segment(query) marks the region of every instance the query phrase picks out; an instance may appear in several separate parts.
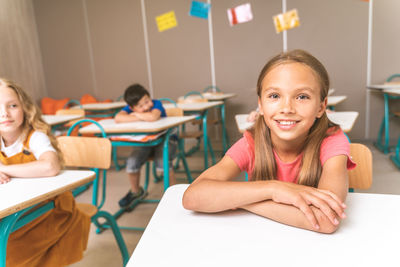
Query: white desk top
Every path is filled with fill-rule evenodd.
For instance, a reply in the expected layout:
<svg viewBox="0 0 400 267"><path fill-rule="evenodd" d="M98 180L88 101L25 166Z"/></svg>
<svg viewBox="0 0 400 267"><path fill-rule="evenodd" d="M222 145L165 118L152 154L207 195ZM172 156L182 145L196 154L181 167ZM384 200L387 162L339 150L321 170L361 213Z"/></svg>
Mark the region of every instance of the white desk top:
<svg viewBox="0 0 400 267"><path fill-rule="evenodd" d="M391 89L400 89L400 84L381 84L377 85L368 85L367 88L370 89L380 90Z"/></svg>
<svg viewBox="0 0 400 267"><path fill-rule="evenodd" d="M112 133L150 133L162 131L190 121L195 120L196 116L183 116L179 117L165 117L153 122L147 122L141 121L125 123L117 123L112 119L106 119L98 121L104 129L107 134ZM100 133L100 130L95 124L91 124L80 129L79 132L83 134L86 133L92 134L93 133Z"/></svg>
<svg viewBox="0 0 400 267"><path fill-rule="evenodd" d="M225 102L221 101L212 101L210 102L205 102L185 103L177 103L177 107L181 108L184 111L202 111L221 105ZM170 108L174 108L175 106L174 104L170 103L165 103L167 104L163 104L163 106L165 109Z"/></svg>
<svg viewBox="0 0 400 267"><path fill-rule="evenodd" d="M85 117L82 115L42 115L43 120L49 125L52 126L65 123L70 121L72 120L79 119Z"/></svg>
<svg viewBox="0 0 400 267"><path fill-rule="evenodd" d="M75 106L71 108L81 108L85 110L86 111L103 111L121 108L125 107L127 105L126 102L122 101L118 102L102 103L96 103L84 104L80 106Z"/></svg>
<svg viewBox="0 0 400 267"><path fill-rule="evenodd" d="M328 97L327 105L330 106L334 106L344 101L347 97L348 96L331 96L333 95L329 96Z"/></svg>
<svg viewBox="0 0 400 267"><path fill-rule="evenodd" d="M344 132L350 132L359 114L358 112L351 111L349 112L327 112L327 115L330 120L335 123L339 125L343 131ZM239 132L243 133L246 130L252 127L254 123L253 122L249 122L248 123L247 118L249 114L236 114L235 117L236 122Z"/></svg>
<svg viewBox="0 0 400 267"><path fill-rule="evenodd" d="M89 182L95 178L95 173L91 171L67 170L69 171L63 171L58 175L53 177L35 178L12 178L10 182L5 184L0 184L0 218L2 218L50 198Z"/></svg>
<svg viewBox="0 0 400 267"><path fill-rule="evenodd" d="M400 87L398 88L394 88L384 89L383 92L386 93L394 95L400 95Z"/></svg>
<svg viewBox="0 0 400 267"><path fill-rule="evenodd" d="M185 210L182 206L182 195L188 185L176 185L169 188L164 195L140 240L127 266L131 267L138 266L142 267L151 266L190 266L195 267L212 266L226 266L237 267L250 266L254 267L263 266L304 266L311 267L330 266L334 267L343 266L400 266L398 247L400 236L400 195L392 195L349 193L346 201L347 207L346 212L347 216L336 233L330 235L317 233L292 227L240 210L214 214L203 214Z"/></svg>
<svg viewBox="0 0 400 267"><path fill-rule="evenodd" d="M221 100L225 100L236 96L238 94L232 93L213 93L207 92L202 94L204 98L205 98L211 101Z"/></svg>

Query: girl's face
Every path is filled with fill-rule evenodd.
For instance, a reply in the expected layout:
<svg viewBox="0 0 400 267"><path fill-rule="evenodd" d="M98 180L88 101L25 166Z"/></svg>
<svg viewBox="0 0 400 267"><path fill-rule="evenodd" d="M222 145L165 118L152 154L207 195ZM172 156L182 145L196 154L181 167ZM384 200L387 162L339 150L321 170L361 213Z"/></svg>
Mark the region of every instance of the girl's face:
<svg viewBox="0 0 400 267"><path fill-rule="evenodd" d="M18 138L22 131L22 126L24 118L24 114L22 106L17 95L14 90L8 88L0 79L0 133L4 139L10 139Z"/></svg>
<svg viewBox="0 0 400 267"><path fill-rule="evenodd" d="M271 139L274 145L282 144L282 142L304 142L316 118L320 118L325 111L327 100L320 101L320 87L316 75L310 67L300 63L287 63L278 65L268 72L264 78L261 85L261 96L258 100L259 109L265 121L271 132Z"/></svg>

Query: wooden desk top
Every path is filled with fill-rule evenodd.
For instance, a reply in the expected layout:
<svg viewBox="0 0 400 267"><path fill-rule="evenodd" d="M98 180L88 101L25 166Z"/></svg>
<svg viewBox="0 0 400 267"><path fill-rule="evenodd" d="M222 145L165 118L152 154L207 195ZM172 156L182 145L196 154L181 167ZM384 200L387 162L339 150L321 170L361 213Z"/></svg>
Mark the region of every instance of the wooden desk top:
<svg viewBox="0 0 400 267"><path fill-rule="evenodd" d="M218 106L223 104L225 102L221 101L212 101L210 102L205 102L185 103L177 103L177 107L181 108L184 111L199 111L199 112ZM174 108L175 106L174 104L170 103L165 103L167 104L163 104L163 106L165 109L170 108Z"/></svg>
<svg viewBox="0 0 400 267"><path fill-rule="evenodd" d="M346 212L347 218L343 220L339 229L333 234L321 234L289 226L240 210L212 214L198 213L186 210L182 206L182 195L188 185L176 185L171 187L166 191L141 238L127 266L131 267L138 266L144 267L149 266L192 266L196 267L205 266L224 266L237 267L250 266L254 267L275 266L300 266L315 267L360 266L364 267L389 266L400 266L400 259L398 255L398 245L400 238L400 195L349 193L346 201L347 207Z"/></svg>
<svg viewBox="0 0 400 267"><path fill-rule="evenodd" d="M122 101L118 102L102 103L96 103L84 104L80 106L75 106L71 108L81 108L85 110L86 111L103 111L116 109L125 107L127 105L126 102Z"/></svg>
<svg viewBox="0 0 400 267"><path fill-rule="evenodd" d="M65 123L70 121L72 120L79 119L85 117L82 115L42 115L43 120L49 125L52 126Z"/></svg>
<svg viewBox="0 0 400 267"><path fill-rule="evenodd" d="M68 170L67 171L63 171L58 175L53 177L35 178L12 178L10 182L5 184L0 184L0 218L2 218L19 211L36 204L53 197L66 191L70 190L94 180L96 174L92 171Z"/></svg>
<svg viewBox="0 0 400 267"><path fill-rule="evenodd" d="M327 112L327 115L330 120L335 123L339 125L343 131L344 132L350 132L359 114L360 113L353 111L349 111L351 112ZM248 123L247 118L249 114L236 114L235 117L236 122L239 132L243 133L246 130L252 127L254 123L255 122L249 122Z"/></svg>
<svg viewBox="0 0 400 267"><path fill-rule="evenodd" d="M147 122L141 121L125 123L117 123L112 119L106 119L98 121L104 129L107 134L114 133L150 133L159 132L182 124L188 122L195 120L196 116L183 116L179 117L165 117L153 122ZM96 133L100 133L100 129L95 125L91 124L80 129L79 132L83 134L87 133L91 134Z"/></svg>
<svg viewBox="0 0 400 267"><path fill-rule="evenodd" d="M328 97L327 105L330 106L334 106L344 101L347 97L348 96L331 96L333 95L329 96Z"/></svg>

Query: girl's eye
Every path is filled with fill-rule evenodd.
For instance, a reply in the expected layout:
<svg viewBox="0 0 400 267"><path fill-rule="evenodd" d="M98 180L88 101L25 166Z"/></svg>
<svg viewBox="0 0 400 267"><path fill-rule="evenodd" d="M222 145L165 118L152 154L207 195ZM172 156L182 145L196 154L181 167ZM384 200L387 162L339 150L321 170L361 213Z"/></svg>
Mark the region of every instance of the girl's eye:
<svg viewBox="0 0 400 267"><path fill-rule="evenodd" d="M16 108L17 106L17 104L10 104L9 107L12 108Z"/></svg>
<svg viewBox="0 0 400 267"><path fill-rule="evenodd" d="M298 98L298 99L302 100L309 99L311 98L307 95L301 94L303 95L299 95Z"/></svg>
<svg viewBox="0 0 400 267"><path fill-rule="evenodd" d="M276 99L280 96L279 95L275 93L272 93L268 95L268 98L275 99Z"/></svg>

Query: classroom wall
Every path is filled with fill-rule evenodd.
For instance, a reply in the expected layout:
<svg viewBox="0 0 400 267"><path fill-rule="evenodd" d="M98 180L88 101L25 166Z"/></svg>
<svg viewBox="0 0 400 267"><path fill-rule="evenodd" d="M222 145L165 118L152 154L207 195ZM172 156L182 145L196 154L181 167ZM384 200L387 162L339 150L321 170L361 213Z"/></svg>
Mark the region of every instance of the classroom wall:
<svg viewBox="0 0 400 267"><path fill-rule="evenodd" d="M32 1L28 0L0 0L0 30L1 42L0 57L1 61L0 68L0 76L14 81L21 85L35 100L39 100L47 94L46 90L40 50L37 34L35 19L33 11Z"/></svg>
<svg viewBox="0 0 400 267"><path fill-rule="evenodd" d="M201 90L212 83L208 24L207 20L188 16L191 0L158 0L144 1L151 69L151 81L147 71L147 66L141 0L118 0L114 1L100 0L33 0L42 52L48 93L51 97L60 98L66 96L79 99L83 93L91 93L100 99L117 98L130 83L138 82L149 88L154 97L169 97L174 99L192 90ZM316 55L326 66L330 74L332 85L338 95L347 95L349 99L337 106L337 110L349 110L358 111L360 115L350 135L353 140L365 139L365 115L368 13L368 3L363 1L331 0L287 0L287 9L298 8L301 26L288 32L288 49L302 48ZM266 1L262 0L212 0L212 14L216 83L222 91L238 93L237 97L227 101L227 125L232 141L240 137L234 121L234 114L250 112L256 105L255 85L260 70L268 59L282 50L282 34L276 34L272 21L272 16L281 12L281 0ZM251 2L254 19L250 22L230 27L227 18L227 8ZM175 11L178 27L159 33L156 26L155 17L171 10ZM382 113L381 96L372 98L376 112L371 112L371 138L375 136ZM383 54L386 50L378 46L373 49L376 58L378 48ZM383 8L381 3L389 0L375 1L378 10ZM393 0L389 3L399 5ZM385 11L377 11L377 15ZM376 83L380 82L377 75Z"/></svg>

